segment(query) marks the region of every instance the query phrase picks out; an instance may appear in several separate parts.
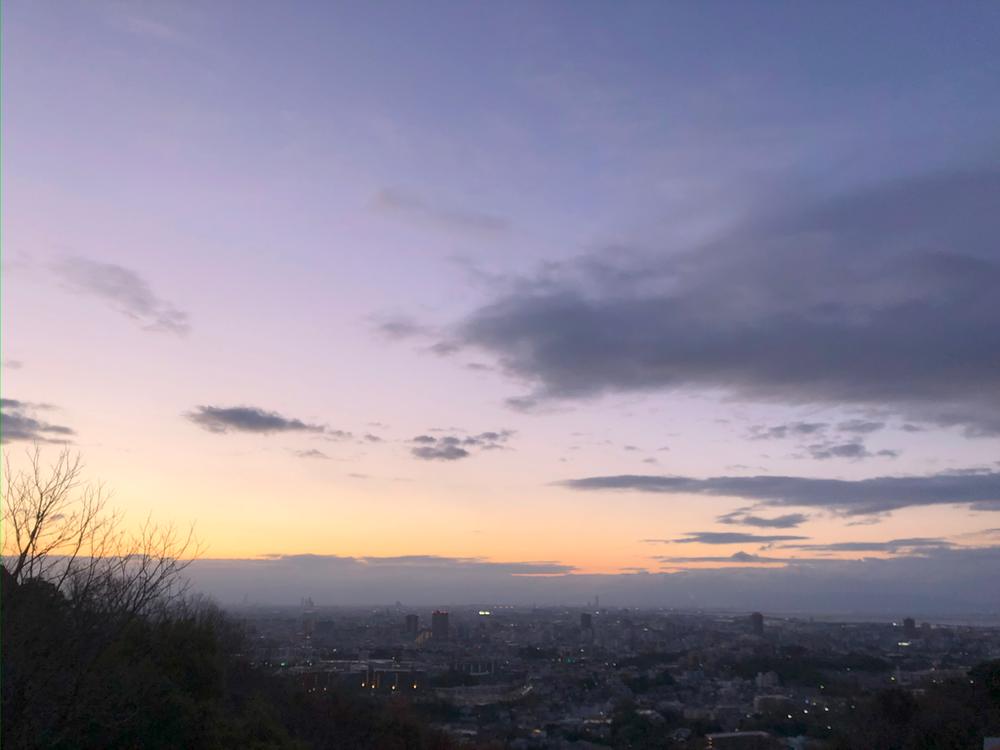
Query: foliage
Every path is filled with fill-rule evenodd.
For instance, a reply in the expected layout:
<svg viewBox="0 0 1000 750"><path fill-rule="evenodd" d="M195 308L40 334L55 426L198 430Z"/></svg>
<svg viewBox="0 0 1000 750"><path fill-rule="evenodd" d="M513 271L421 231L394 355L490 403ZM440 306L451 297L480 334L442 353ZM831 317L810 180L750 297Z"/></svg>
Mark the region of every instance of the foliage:
<svg viewBox="0 0 1000 750"><path fill-rule="evenodd" d="M858 703L845 727L837 732L835 748L878 747L887 750L949 750L981 746L983 736L1000 736L1000 659L978 665L969 672L968 677L930 685L925 691L915 694L896 688L881 691Z"/></svg>
<svg viewBox="0 0 1000 750"><path fill-rule="evenodd" d="M0 657L2 661L2 715L0 745L6 750L165 750L179 748L214 750L286 750L372 748L430 750L450 747L448 740L422 723L401 703L387 706L347 693L308 694L294 682L255 669L242 657L243 633L214 606L183 595L184 551L190 552L191 536L175 536L172 530L147 523L136 533L125 532L118 516L105 510L103 489L81 484L81 462L65 452L46 470L35 451L28 470L14 475L7 466L4 502L4 557L0 572Z"/></svg>

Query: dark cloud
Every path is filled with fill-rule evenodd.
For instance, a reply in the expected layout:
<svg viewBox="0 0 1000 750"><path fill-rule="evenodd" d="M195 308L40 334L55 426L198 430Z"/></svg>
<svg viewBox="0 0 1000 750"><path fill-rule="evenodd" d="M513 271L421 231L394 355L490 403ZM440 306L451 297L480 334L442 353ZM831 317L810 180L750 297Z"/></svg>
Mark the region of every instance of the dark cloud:
<svg viewBox="0 0 1000 750"><path fill-rule="evenodd" d="M829 425L824 422L793 422L773 426L755 425L750 428L750 438L755 440L774 439L784 439L788 437L798 437L816 434L825 430Z"/></svg>
<svg viewBox="0 0 1000 750"><path fill-rule="evenodd" d="M576 569L572 566L550 561L514 562L495 562L480 558L459 558L431 555L404 555L400 556L374 557L358 558L367 565L444 568L456 566L481 567L495 571L518 575L563 574L571 572Z"/></svg>
<svg viewBox="0 0 1000 750"><path fill-rule="evenodd" d="M445 206L434 203L414 193L396 188L385 188L378 191L372 198L372 207L384 213L446 229L467 232L494 234L505 232L509 226L507 221L499 217L484 213Z"/></svg>
<svg viewBox="0 0 1000 750"><path fill-rule="evenodd" d="M969 435L1000 434L1000 283L1000 170L980 173L946 173L888 183L815 206L790 207L778 218L761 217L727 238L688 253L672 252L654 256L618 251L611 257L590 257L549 268L531 279L514 284L490 303L474 311L457 328L455 339L494 354L507 373L536 385L534 391L513 406L613 392L682 389L720 389L743 399L805 404L883 407L918 421L963 426Z"/></svg>
<svg viewBox="0 0 1000 750"><path fill-rule="evenodd" d="M75 431L69 427L48 422L38 418L34 412L50 409L49 405L4 398L0 400L0 439L5 443L16 441L61 444L69 442Z"/></svg>
<svg viewBox="0 0 1000 750"><path fill-rule="evenodd" d="M862 541L850 541L821 544L786 544L781 547L812 551L831 552L881 552L896 553L901 551L914 552L921 550L951 547L951 543L940 538L924 538L902 538L882 542Z"/></svg>
<svg viewBox="0 0 1000 750"><path fill-rule="evenodd" d="M2 366L7 369L16 370L22 369L23 365L21 361L13 359L4 359L2 362Z"/></svg>
<svg viewBox="0 0 1000 750"><path fill-rule="evenodd" d="M772 506L821 507L852 515L870 515L912 506L948 504L965 504L979 510L1000 510L1000 472L975 471L943 473L921 476L891 476L857 480L824 479L786 476L724 476L701 479L679 476L635 475L600 476L568 480L559 484L577 490L628 490L654 493L700 495L740 498Z"/></svg>
<svg viewBox="0 0 1000 750"><path fill-rule="evenodd" d="M488 431L472 436L463 439L463 444L468 445L473 445L488 450L493 450L502 448L505 443L513 436L514 432L510 430L503 430L499 431Z"/></svg>
<svg viewBox="0 0 1000 750"><path fill-rule="evenodd" d="M668 565L682 565L695 563L734 564L782 564L787 563L794 558L777 558L753 554L742 551L738 551L728 556L653 556L655 560Z"/></svg>
<svg viewBox="0 0 1000 750"><path fill-rule="evenodd" d="M894 458L898 456L898 451L886 449L870 452L859 435L867 435L885 427L885 423L870 420L852 419L840 423L835 426L825 422L793 422L775 425L752 425L747 436L752 440L781 440L789 438L805 439L810 438L820 441L799 445L803 455L819 460L839 458L853 460L880 457Z"/></svg>
<svg viewBox="0 0 1000 750"><path fill-rule="evenodd" d="M868 450L863 441L855 439L848 442L839 443L833 442L816 443L806 446L809 456L818 460L838 458L857 460L876 457L895 458L900 454L897 450L883 449L873 452Z"/></svg>
<svg viewBox="0 0 1000 750"><path fill-rule="evenodd" d="M416 446L411 449L411 454L415 457L424 460L440 460L451 461L466 458L471 455L469 451L455 444L443 442L430 446L426 445Z"/></svg>
<svg viewBox="0 0 1000 750"><path fill-rule="evenodd" d="M761 544L808 539L809 537L798 535L760 535L748 533L732 532L685 532L684 537L676 539L646 539L641 541L653 543L696 543L718 545L756 543Z"/></svg>
<svg viewBox="0 0 1000 750"><path fill-rule="evenodd" d="M245 406L228 407L206 406L202 405L184 415L191 421L206 430L216 433L238 432L261 433L294 432L327 433L334 437L345 437L350 435L341 431L328 431L323 425L309 424L297 419L284 417L276 412L268 411L255 407Z"/></svg>
<svg viewBox="0 0 1000 750"><path fill-rule="evenodd" d="M440 460L451 461L470 457L472 449L484 451L504 449L505 444L514 433L508 429L500 431L489 431L469 436L447 435L438 437L425 434L414 437L410 442L414 444L411 448L411 453L414 457L424 460Z"/></svg>
<svg viewBox="0 0 1000 750"><path fill-rule="evenodd" d="M864 516L856 517L844 525L848 526L863 526L878 525L888 517L889 512L885 512Z"/></svg>
<svg viewBox="0 0 1000 750"><path fill-rule="evenodd" d="M748 436L750 440L780 440L788 438L799 439L798 453L792 455L796 458L810 458L816 460L842 459L853 461L874 458L897 458L900 452L891 449L869 450L860 436L867 435L884 428L886 423L871 420L851 419L834 425L826 422L793 422L771 426L763 425L754 425L750 428ZM806 438L812 438L815 442L807 442Z"/></svg>
<svg viewBox="0 0 1000 750"><path fill-rule="evenodd" d="M383 442L383 438L371 433L367 433L363 435L363 440L370 443L378 443Z"/></svg>
<svg viewBox="0 0 1000 750"><path fill-rule="evenodd" d="M188 314L153 293L148 283L135 272L122 266L76 257L57 262L53 267L54 272L68 289L102 299L118 311L138 323L143 330L160 331L181 335L188 333L190 329Z"/></svg>
<svg viewBox="0 0 1000 750"><path fill-rule="evenodd" d="M863 434L869 434L873 432L881 430L885 427L885 422L859 419L853 419L842 422L837 425L837 429L841 431Z"/></svg>
<svg viewBox="0 0 1000 750"><path fill-rule="evenodd" d="M748 514L742 511L736 511L716 517L717 522L730 525L741 525L762 528L794 528L806 522L809 517L801 513L792 513L770 518Z"/></svg>

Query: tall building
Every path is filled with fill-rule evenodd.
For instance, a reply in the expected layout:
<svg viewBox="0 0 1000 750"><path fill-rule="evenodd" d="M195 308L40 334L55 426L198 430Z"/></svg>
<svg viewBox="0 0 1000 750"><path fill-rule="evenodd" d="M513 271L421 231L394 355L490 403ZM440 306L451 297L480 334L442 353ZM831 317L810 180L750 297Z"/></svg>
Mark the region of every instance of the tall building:
<svg viewBox="0 0 1000 750"><path fill-rule="evenodd" d="M756 635L761 636L764 632L764 619L762 614L758 612L753 612L749 618L752 632Z"/></svg>
<svg viewBox="0 0 1000 750"><path fill-rule="evenodd" d="M419 618L417 614L408 614L405 618L405 633L409 636L415 638L419 631Z"/></svg>
<svg viewBox="0 0 1000 750"><path fill-rule="evenodd" d="M449 615L447 611L435 610L432 614L432 637L434 641L441 642L446 642L449 638Z"/></svg>
<svg viewBox="0 0 1000 750"><path fill-rule="evenodd" d="M592 619L592 614L585 612L580 614L580 626L582 630L588 630L592 629L593 624Z"/></svg>
<svg viewBox="0 0 1000 750"><path fill-rule="evenodd" d="M916 623L913 617L908 617L903 620L903 625L904 633L906 637L912 637L917 634Z"/></svg>

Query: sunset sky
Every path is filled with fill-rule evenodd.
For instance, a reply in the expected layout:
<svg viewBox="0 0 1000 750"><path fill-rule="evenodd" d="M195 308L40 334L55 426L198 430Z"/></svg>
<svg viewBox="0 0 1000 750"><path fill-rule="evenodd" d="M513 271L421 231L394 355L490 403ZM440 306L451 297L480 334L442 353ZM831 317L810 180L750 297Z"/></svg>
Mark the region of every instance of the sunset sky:
<svg viewBox="0 0 1000 750"><path fill-rule="evenodd" d="M749 581L748 601L776 601L793 580L838 591L837 607L870 607L878 592L843 593L864 580L967 611L999 598L1000 470L1000 5L989 3L797 3L747 1L706 3L188 3L3 3L3 450L17 466L34 441L52 456L64 445L84 455L89 478L106 482L129 519L194 524L206 549L194 579L223 600L368 600L562 599L724 605Z"/></svg>

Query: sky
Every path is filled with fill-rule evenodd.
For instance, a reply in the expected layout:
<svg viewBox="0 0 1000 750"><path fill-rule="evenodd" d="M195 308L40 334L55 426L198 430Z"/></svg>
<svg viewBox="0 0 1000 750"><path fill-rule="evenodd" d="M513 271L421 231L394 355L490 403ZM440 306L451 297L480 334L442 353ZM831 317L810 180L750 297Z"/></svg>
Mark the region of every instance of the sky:
<svg viewBox="0 0 1000 750"><path fill-rule="evenodd" d="M194 524L204 552L190 570L195 585L224 601L357 603L574 602L841 611L909 608L933 613L995 611L1000 593L1000 481L1000 7L989 3L718 2L656 3L5 3L3 9L3 450L16 469L33 443L50 456L67 447L85 457L89 479L105 482L130 523Z"/></svg>

